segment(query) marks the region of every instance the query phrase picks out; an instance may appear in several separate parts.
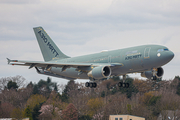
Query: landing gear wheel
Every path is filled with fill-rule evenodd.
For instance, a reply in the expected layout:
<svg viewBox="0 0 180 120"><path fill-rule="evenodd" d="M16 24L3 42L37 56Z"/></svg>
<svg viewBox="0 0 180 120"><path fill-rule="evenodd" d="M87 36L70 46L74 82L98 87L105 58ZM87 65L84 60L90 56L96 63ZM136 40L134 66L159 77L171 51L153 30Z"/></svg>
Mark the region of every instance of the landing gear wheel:
<svg viewBox="0 0 180 120"><path fill-rule="evenodd" d="M126 82L125 84L124 82L122 87L125 88L126 88Z"/></svg>
<svg viewBox="0 0 180 120"><path fill-rule="evenodd" d="M89 83L89 87L92 88L96 88L97 85L94 81L93 83Z"/></svg>
<svg viewBox="0 0 180 120"><path fill-rule="evenodd" d="M126 84L125 87L128 88L129 88L129 83L124 83Z"/></svg>
<svg viewBox="0 0 180 120"><path fill-rule="evenodd" d="M118 84L118 87L122 87L123 85L122 81L121 83L120 81Z"/></svg>
<svg viewBox="0 0 180 120"><path fill-rule="evenodd" d="M86 87L89 87L90 85L89 81L88 83L87 81L85 84Z"/></svg>
<svg viewBox="0 0 180 120"><path fill-rule="evenodd" d="M90 84L89 87L92 88L93 88L93 83L88 83Z"/></svg>
<svg viewBox="0 0 180 120"><path fill-rule="evenodd" d="M129 83L119 82L118 85L118 87L129 88Z"/></svg>
<svg viewBox="0 0 180 120"><path fill-rule="evenodd" d="M93 85L94 89L95 88L97 87L97 83L94 82Z"/></svg>

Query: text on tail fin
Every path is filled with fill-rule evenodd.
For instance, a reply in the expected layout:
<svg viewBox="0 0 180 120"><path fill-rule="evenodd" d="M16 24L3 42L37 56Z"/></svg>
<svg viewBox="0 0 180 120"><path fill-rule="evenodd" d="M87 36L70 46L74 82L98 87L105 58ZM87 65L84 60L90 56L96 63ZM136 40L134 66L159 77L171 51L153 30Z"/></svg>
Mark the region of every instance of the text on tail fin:
<svg viewBox="0 0 180 120"><path fill-rule="evenodd" d="M45 61L49 61L53 59L59 59L70 58L64 54L60 50L52 40L42 27L35 27L37 28L33 28L37 39L39 45L43 56Z"/></svg>

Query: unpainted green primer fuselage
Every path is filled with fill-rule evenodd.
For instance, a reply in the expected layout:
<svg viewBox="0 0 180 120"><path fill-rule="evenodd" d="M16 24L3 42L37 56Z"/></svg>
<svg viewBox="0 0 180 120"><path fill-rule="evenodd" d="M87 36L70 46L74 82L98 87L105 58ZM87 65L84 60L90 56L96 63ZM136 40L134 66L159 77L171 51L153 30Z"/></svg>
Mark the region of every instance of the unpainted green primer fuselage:
<svg viewBox="0 0 180 120"><path fill-rule="evenodd" d="M139 73L145 71L151 70L151 69L160 67L164 65L170 61L173 57L174 56L173 52L169 51L167 47L159 45L144 45L140 46L122 49L109 51L106 51L99 53L87 55L59 60L57 60L53 61L59 63L57 62L71 63L75 62L76 63L100 63L98 64L107 63L122 63L123 65L122 67L114 68L112 67L111 71L112 73L111 75L117 76L124 75L129 73L133 73L137 72ZM67 68L66 71L62 72L61 73L62 68L54 67L52 67L50 71L59 75L65 76L67 77L83 79L88 79L89 77L85 74L78 75L78 71L77 68ZM92 68L85 68L87 70Z"/></svg>

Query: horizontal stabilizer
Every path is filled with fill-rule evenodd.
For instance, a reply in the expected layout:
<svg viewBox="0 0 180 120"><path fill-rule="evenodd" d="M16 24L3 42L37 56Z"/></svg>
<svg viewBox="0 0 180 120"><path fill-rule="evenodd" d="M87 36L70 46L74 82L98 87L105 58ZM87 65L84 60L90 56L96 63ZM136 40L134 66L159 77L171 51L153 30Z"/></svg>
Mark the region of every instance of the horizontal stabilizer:
<svg viewBox="0 0 180 120"><path fill-rule="evenodd" d="M11 60L8 58L7 57L8 63L9 64L12 62L18 62L18 60Z"/></svg>

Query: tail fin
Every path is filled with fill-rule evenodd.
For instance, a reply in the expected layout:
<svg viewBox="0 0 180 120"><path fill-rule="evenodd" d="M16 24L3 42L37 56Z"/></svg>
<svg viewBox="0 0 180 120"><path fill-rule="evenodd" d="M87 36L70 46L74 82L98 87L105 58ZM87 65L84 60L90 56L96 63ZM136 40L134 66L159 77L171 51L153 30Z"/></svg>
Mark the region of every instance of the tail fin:
<svg viewBox="0 0 180 120"><path fill-rule="evenodd" d="M53 59L59 59L70 58L64 54L60 50L52 40L42 27L36 27L34 28L33 28L38 42L42 53L43 57L45 61L49 61Z"/></svg>

